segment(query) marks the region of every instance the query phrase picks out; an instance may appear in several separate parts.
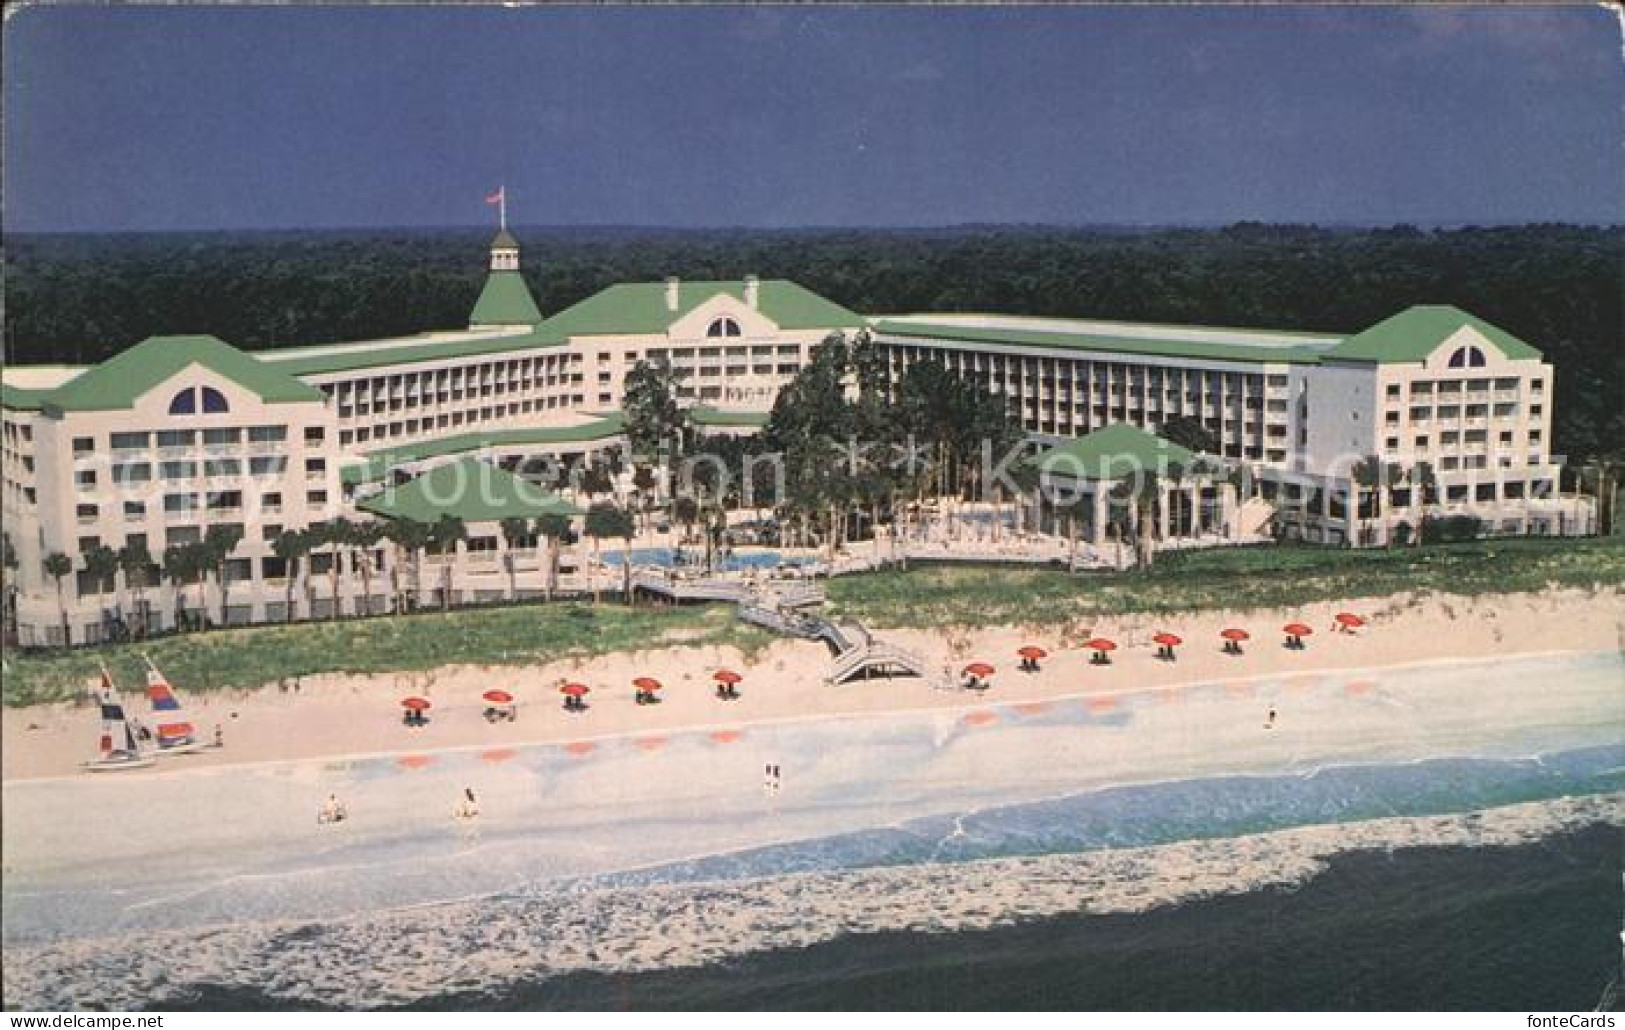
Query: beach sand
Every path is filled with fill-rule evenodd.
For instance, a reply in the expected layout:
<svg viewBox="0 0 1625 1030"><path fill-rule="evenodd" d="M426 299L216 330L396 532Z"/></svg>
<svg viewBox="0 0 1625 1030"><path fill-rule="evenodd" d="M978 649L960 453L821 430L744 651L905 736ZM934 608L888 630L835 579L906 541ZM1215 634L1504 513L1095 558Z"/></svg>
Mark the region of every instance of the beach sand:
<svg viewBox="0 0 1625 1030"><path fill-rule="evenodd" d="M486 748L709 727L721 731L767 721L921 709L1037 704L1059 697L1112 695L1234 679L1243 694L1250 679L1280 678L1290 687L1293 676L1443 659L1620 648L1625 639L1625 598L1618 592L1554 591L1473 598L1439 595L1354 599L1284 610L1122 617L1056 629L1013 626L938 630L876 630L876 636L924 655L935 675L829 685L823 680L831 658L824 644L785 640L748 657L731 648L674 644L633 652L523 666L450 666L427 672L369 675L326 674L303 677L298 693L266 688L201 694L176 683L206 741L220 726L225 746L119 774L133 778L186 768L366 754L420 754L455 748ZM9 780L79 774L79 764L92 756L98 724L93 707L62 704L4 710L0 775ZM992 689L979 693L943 688L971 660L996 665ZM487 723L481 693L492 688L508 690L519 700L519 718L513 722ZM417 694L433 701L430 725L416 730L402 726L399 700ZM745 675L739 700L716 700L710 674L725 666ZM557 687L567 681L580 681L592 688L587 712L565 713ZM1150 636L1165 629L1185 639L1175 664L1156 660ZM659 705L635 705L632 679L652 675L664 683ZM1038 673L1018 672L1016 649L1030 642L1051 652ZM1119 644L1110 666L1094 666L1082 642L1100 635ZM1253 635L1240 657L1221 652L1219 631L1234 625ZM1304 650L1286 650L1281 626L1300 620L1315 629ZM1332 632L1334 612L1355 611L1370 623L1356 634Z"/></svg>

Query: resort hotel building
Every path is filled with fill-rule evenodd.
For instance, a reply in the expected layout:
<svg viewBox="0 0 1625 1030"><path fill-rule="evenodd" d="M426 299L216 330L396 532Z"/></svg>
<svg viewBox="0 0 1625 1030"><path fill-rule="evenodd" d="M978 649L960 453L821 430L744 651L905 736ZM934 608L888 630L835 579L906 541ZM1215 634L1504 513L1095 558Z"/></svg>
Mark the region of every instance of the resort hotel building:
<svg viewBox="0 0 1625 1030"><path fill-rule="evenodd" d="M461 517L469 538L422 575L420 603L436 603L444 590L470 602L539 592L546 569L534 540L511 548L499 520L582 508L520 479L539 461L579 462L626 443L620 414L626 374L642 360L680 371L679 399L701 432L755 432L783 388L829 334L870 331L890 371L933 360L1006 399L1037 443L1081 459L1166 449L1153 435L1171 418L1198 419L1217 443L1217 458L1255 472L1246 498L1227 482L1202 486L1197 531L1234 536L1247 504L1275 534L1332 544L1385 544L1428 519L1470 513L1487 533L1589 534L1590 506L1558 492L1559 465L1550 454L1553 371L1533 346L1454 307L1414 307L1352 336L967 314L865 317L786 280L679 281L614 285L550 316L540 312L519 271L519 244L505 229L492 241L488 278L464 329L402 338L247 352L209 335L155 336L93 367L14 366L3 369L3 516L8 545L6 635L23 646L102 641L118 626L171 629L179 613L237 624L388 609L384 583L400 560L386 541L366 554L372 595L354 576L328 578L325 553L313 554L297 592L272 545L280 534L328 520ZM157 562L169 547L199 540L211 525L235 526L242 535L217 582L159 586L158 570L102 575L85 568L83 555L140 541ZM1370 456L1403 470L1432 469L1428 482L1402 475L1379 492L1364 488L1354 466ZM454 498L438 487L454 475L477 486ZM1103 526L1094 518L1085 536L1098 541Z"/></svg>

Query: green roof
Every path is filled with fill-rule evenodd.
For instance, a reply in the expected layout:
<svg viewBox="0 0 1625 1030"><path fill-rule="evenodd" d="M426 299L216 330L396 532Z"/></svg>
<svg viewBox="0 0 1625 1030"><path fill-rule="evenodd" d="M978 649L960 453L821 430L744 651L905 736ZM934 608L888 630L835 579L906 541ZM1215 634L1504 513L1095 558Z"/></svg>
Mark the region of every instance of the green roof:
<svg viewBox="0 0 1625 1030"><path fill-rule="evenodd" d="M490 245L492 249L518 249L519 244L516 238L507 229L501 229L495 236Z"/></svg>
<svg viewBox="0 0 1625 1030"><path fill-rule="evenodd" d="M346 483L364 483L382 479L391 468L403 464L491 448L562 443L583 443L601 441L624 432L624 418L619 412L601 417L597 421L573 426L520 428L503 430L486 430L449 436L371 453L365 463L349 465L341 468L341 480Z"/></svg>
<svg viewBox="0 0 1625 1030"><path fill-rule="evenodd" d="M558 337L616 334L653 334L666 332L670 325L720 293L744 302L744 283L736 281L685 281L678 283L678 303L675 311L668 308L666 283L630 283L613 285L548 318L544 328ZM857 328L866 324L865 318L788 280L761 280L758 289L758 310L782 329Z"/></svg>
<svg viewBox="0 0 1625 1030"><path fill-rule="evenodd" d="M489 275L482 291L474 306L469 320L471 325L536 325L542 322L543 318L520 272L514 271L493 271Z"/></svg>
<svg viewBox="0 0 1625 1030"><path fill-rule="evenodd" d="M1465 327L1470 327L1484 336L1510 359L1538 359L1542 357L1539 350L1502 329L1450 305L1423 305L1409 308L1345 340L1326 355L1329 359L1382 363L1421 362L1450 337Z"/></svg>
<svg viewBox="0 0 1625 1030"><path fill-rule="evenodd" d="M358 343L352 348L328 350L344 345L329 345L293 349L298 356L282 359L275 357L278 351L258 352L268 362L292 375L313 375L482 355L533 350L538 348L559 346L564 342L535 329L529 332L493 337L470 339L432 340L395 347L364 347Z"/></svg>
<svg viewBox="0 0 1625 1030"><path fill-rule="evenodd" d="M149 391L193 365L201 366L243 387L267 403L290 403L322 401L324 394L275 365L260 361L211 335L153 336L89 369L64 384L49 391L35 391L42 406L66 411L126 409Z"/></svg>
<svg viewBox="0 0 1625 1030"><path fill-rule="evenodd" d="M0 406L16 410L40 410L44 401L51 391L47 389L32 389L0 384Z"/></svg>
<svg viewBox="0 0 1625 1030"><path fill-rule="evenodd" d="M1004 329L882 318L874 326L876 332L896 336L1072 350L1259 363L1314 364L1320 362L1323 351L1306 347L1217 343L1178 337L1178 328L1171 326L1167 337L1148 337L1117 335L1107 332L1049 331L1030 329ZM1272 331L1259 331L1261 337L1283 335ZM1323 337L1328 344L1338 337ZM1292 334L1312 338L1316 334Z"/></svg>
<svg viewBox="0 0 1625 1030"><path fill-rule="evenodd" d="M435 468L403 485L389 488L356 504L358 508L387 518L432 523L444 516L451 516L467 522L493 522L512 517L529 518L546 513L559 513L573 516L582 514L581 510L554 494L509 472L473 458L465 458Z"/></svg>
<svg viewBox="0 0 1625 1030"><path fill-rule="evenodd" d="M1126 423L1116 423L1057 446L1028 460L1043 473L1076 479L1099 481L1124 479L1148 470L1159 475L1165 474L1172 464L1189 470L1199 457L1186 448Z"/></svg>
<svg viewBox="0 0 1625 1030"><path fill-rule="evenodd" d="M709 407L694 407L686 412L688 419L697 426L728 427L760 427L765 425L769 418L768 413L749 411L726 410Z"/></svg>

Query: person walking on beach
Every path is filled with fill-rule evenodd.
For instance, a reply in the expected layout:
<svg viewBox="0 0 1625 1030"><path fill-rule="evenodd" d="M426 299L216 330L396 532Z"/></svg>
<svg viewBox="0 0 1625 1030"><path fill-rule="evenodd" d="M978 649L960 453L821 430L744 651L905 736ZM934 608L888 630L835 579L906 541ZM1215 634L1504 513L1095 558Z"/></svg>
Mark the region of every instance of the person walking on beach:
<svg viewBox="0 0 1625 1030"><path fill-rule="evenodd" d="M476 818L479 814L478 804L474 793L471 788L465 788L464 797L454 812L454 818L467 820Z"/></svg>
<svg viewBox="0 0 1625 1030"><path fill-rule="evenodd" d="M1264 727L1266 729L1273 729L1277 718L1277 709L1272 704L1268 709L1266 721Z"/></svg>

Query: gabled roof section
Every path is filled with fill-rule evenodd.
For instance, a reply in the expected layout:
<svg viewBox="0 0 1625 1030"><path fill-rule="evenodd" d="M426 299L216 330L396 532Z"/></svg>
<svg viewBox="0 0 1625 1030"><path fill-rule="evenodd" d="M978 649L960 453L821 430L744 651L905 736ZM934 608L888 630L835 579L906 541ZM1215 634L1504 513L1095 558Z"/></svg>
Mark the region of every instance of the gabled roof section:
<svg viewBox="0 0 1625 1030"><path fill-rule="evenodd" d="M0 384L0 406L14 410L40 410L45 397L49 395L50 391L13 386L8 384Z"/></svg>
<svg viewBox="0 0 1625 1030"><path fill-rule="evenodd" d="M739 427L744 428L765 426L770 416L765 412L722 409L704 406L689 408L685 414L694 425L702 427Z"/></svg>
<svg viewBox="0 0 1625 1030"><path fill-rule="evenodd" d="M1103 323L1093 325L1065 320L1009 319L1010 325L980 325L940 321L932 318L880 317L873 322L876 334L944 341L1102 353L1120 353L1155 357L1280 364L1317 364L1337 338L1306 334L1285 334L1274 331L1216 330L1205 327L1156 326ZM1257 338L1257 343L1244 342L1249 335Z"/></svg>
<svg viewBox="0 0 1625 1030"><path fill-rule="evenodd" d="M680 281L676 311L668 307L666 283L629 283L613 285L548 318L543 329L560 337L617 334L652 334L665 332L669 326L720 293L744 302L744 282L734 281ZM759 283L757 311L783 329L836 328L860 328L867 323L863 317L788 280L764 280Z"/></svg>
<svg viewBox="0 0 1625 1030"><path fill-rule="evenodd" d="M1326 359L1383 363L1422 362L1450 337L1466 326L1480 333L1511 359L1539 359L1543 356L1539 350L1502 329L1451 305L1420 305L1406 309L1347 339L1326 354Z"/></svg>
<svg viewBox="0 0 1625 1030"><path fill-rule="evenodd" d="M545 513L559 513L571 516L583 514L580 509L552 493L509 472L471 457L439 466L401 486L389 488L356 504L358 508L387 518L432 524L444 516L459 518L466 522L493 522L508 518L532 518Z"/></svg>
<svg viewBox="0 0 1625 1030"><path fill-rule="evenodd" d="M340 470L342 482L354 484L381 480L392 467L434 458L495 448L597 442L617 436L624 431L624 416L618 412L578 425L489 430L459 434L371 453L364 463L345 466Z"/></svg>
<svg viewBox="0 0 1625 1030"><path fill-rule="evenodd" d="M153 336L89 369L40 398L43 407L67 411L128 409L141 396L192 365L203 367L255 394L265 403L303 403L324 400L323 393L276 366L263 362L211 335Z"/></svg>
<svg viewBox="0 0 1625 1030"><path fill-rule="evenodd" d="M1046 474L1091 481L1116 481L1149 472L1167 477L1175 465L1189 472L1198 460L1198 456L1189 449L1126 423L1117 423L1092 432L1029 459L1030 463Z"/></svg>
<svg viewBox="0 0 1625 1030"><path fill-rule="evenodd" d="M470 316L470 325L522 325L535 326L544 320L522 276L518 271L491 271Z"/></svg>
<svg viewBox="0 0 1625 1030"><path fill-rule="evenodd" d="M519 245L518 241L508 230L504 228L497 233L490 244L491 249L518 249Z"/></svg>

